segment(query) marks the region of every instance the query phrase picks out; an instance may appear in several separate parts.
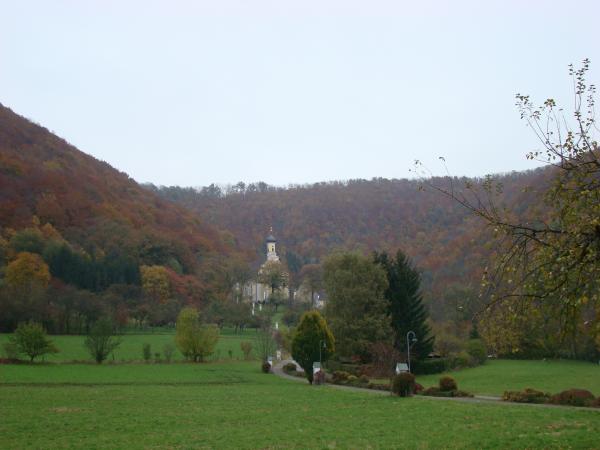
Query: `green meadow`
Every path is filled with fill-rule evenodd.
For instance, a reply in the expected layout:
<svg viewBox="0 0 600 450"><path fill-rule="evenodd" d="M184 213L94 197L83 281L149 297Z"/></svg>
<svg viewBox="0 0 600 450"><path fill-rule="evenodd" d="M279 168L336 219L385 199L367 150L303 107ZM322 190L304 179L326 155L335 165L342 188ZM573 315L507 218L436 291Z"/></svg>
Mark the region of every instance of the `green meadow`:
<svg viewBox="0 0 600 450"><path fill-rule="evenodd" d="M186 448L418 448L597 448L600 429L600 411L482 403L465 403L424 398L398 398L370 393L340 391L327 386L315 387L260 373L257 362L230 362L199 364L118 364L99 366L88 364L68 364L0 365L0 449L40 448L55 449L146 448L161 449Z"/></svg>
<svg viewBox="0 0 600 450"><path fill-rule="evenodd" d="M0 449L104 449L271 448L275 449L334 448L597 448L600 429L600 410L547 407L501 403L475 402L469 403L420 397L400 398L369 392L355 392L291 381L260 372L258 361L243 361L239 345L243 340L253 340L254 331L240 335L223 332L218 345L219 361L197 364L182 362L179 355L174 363L142 363L142 344L150 343L154 351L162 351L163 344L173 341L173 334L125 335L115 361L103 365L67 362L76 360L89 361L80 336L52 336L61 353L43 362L32 364L0 364ZM586 388L600 396L600 366L588 363L552 361L513 361L497 360L480 367L452 373L461 388L475 393L498 395L504 390L532 387L553 392L573 387ZM439 376L425 376L416 380L426 386L436 384Z"/></svg>
<svg viewBox="0 0 600 450"><path fill-rule="evenodd" d="M452 372L445 374L454 377L460 388L476 394L485 395L501 396L505 390L521 390L527 388L532 388L546 392L555 393L572 388L585 389L600 397L600 365L581 361L553 360L543 361L491 360L484 365ZM437 384L441 375L418 376L417 381L426 387Z"/></svg>
<svg viewBox="0 0 600 450"><path fill-rule="evenodd" d="M155 353L160 353L160 357L163 358L163 349L166 343L174 344L174 332L161 332L159 333L137 334L126 334L122 336L122 341L119 347L108 360L118 362L143 360L142 348L145 343L150 344L153 358ZM93 361L84 345L85 336L73 335L54 335L50 337L60 351L55 354L46 355L43 360L49 362ZM243 355L240 345L243 341L255 342L256 331L252 329L236 335L226 328L221 334L212 359L218 360L229 359L229 351L231 351L232 359L242 359ZM9 334L0 334L0 355L2 354L1 345L9 339ZM183 356L176 349L172 356L174 361L183 361Z"/></svg>

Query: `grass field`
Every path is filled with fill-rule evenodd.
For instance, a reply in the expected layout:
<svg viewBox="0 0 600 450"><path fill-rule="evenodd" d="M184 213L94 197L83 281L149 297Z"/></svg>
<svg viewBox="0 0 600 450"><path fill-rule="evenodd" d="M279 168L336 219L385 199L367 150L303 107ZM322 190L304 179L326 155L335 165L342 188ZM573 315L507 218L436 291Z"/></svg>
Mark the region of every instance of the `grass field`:
<svg viewBox="0 0 600 450"><path fill-rule="evenodd" d="M476 394L500 396L506 390L521 390L528 387L552 393L572 388L586 389L600 397L600 365L587 362L569 361L528 361L506 360L492 360L481 366L449 373L457 381L459 388ZM417 381L425 387L437 385L441 375L417 376Z"/></svg>
<svg viewBox="0 0 600 450"><path fill-rule="evenodd" d="M114 353L114 361L128 361L143 360L142 349L145 343L150 343L154 359L154 353L161 353L161 359L165 343L174 343L174 332L172 333L132 334L126 334L122 336L122 344ZM44 360L50 362L91 361L91 357L83 345L85 337L72 335L49 336L61 352L45 356ZM248 330L241 334L234 334L225 329L220 335L213 359L229 359L229 350L231 350L233 359L242 359L243 355L240 346L241 341L254 342L256 334L255 330ZM2 353L1 346L8 339L9 335L0 333L0 354ZM183 356L176 350L173 356L173 360L183 360Z"/></svg>
<svg viewBox="0 0 600 450"><path fill-rule="evenodd" d="M421 398L402 399L363 393L346 392L327 387L314 387L259 373L258 363L233 362L204 364L127 364L102 366L77 364L0 365L0 449L45 448L368 448L597 448L600 429L600 412L503 404L469 404Z"/></svg>

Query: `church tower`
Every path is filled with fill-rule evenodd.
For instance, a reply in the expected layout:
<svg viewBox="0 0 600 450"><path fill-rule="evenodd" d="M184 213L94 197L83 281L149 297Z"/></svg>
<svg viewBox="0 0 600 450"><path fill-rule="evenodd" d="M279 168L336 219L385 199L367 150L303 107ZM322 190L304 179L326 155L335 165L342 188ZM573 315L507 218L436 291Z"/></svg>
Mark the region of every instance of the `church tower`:
<svg viewBox="0 0 600 450"><path fill-rule="evenodd" d="M277 241L275 237L273 235L273 231L271 226L270 233L266 238L267 252L267 261L279 261L279 257L277 256L276 249L276 245Z"/></svg>

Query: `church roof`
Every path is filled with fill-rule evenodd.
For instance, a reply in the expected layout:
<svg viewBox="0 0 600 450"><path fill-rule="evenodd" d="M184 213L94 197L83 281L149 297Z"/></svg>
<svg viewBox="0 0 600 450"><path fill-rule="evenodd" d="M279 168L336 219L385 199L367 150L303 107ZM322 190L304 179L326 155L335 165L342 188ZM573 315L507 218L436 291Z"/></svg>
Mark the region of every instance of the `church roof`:
<svg viewBox="0 0 600 450"><path fill-rule="evenodd" d="M274 242L273 243L277 242L276 238L274 237L272 233L271 233L267 236L266 241L268 243Z"/></svg>

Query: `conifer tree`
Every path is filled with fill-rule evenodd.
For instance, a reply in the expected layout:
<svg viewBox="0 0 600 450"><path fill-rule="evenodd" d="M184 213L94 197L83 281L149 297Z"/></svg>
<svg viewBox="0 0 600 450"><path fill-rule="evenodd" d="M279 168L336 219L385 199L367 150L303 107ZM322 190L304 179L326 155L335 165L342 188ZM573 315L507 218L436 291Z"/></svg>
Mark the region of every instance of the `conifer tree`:
<svg viewBox="0 0 600 450"><path fill-rule="evenodd" d="M431 334L431 330L427 323L428 311L423 303L420 288L421 278L419 273L409 260L402 252L398 251L395 259L384 252L374 254L374 261L384 269L388 280L388 286L384 294L388 304L388 310L394 335L394 347L399 351L405 353L407 349L406 336L409 331L414 331L418 339L411 347L411 359L424 359L432 351L434 338Z"/></svg>

